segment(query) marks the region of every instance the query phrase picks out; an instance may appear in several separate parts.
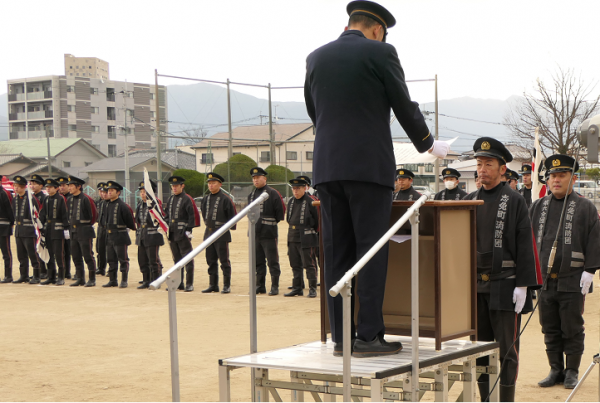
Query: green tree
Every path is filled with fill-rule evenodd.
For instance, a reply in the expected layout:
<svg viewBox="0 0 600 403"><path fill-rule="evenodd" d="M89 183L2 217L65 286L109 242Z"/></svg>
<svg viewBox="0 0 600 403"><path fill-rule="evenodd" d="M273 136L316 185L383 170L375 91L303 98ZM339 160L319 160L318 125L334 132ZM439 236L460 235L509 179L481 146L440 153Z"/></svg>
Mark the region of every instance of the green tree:
<svg viewBox="0 0 600 403"><path fill-rule="evenodd" d="M251 158L243 154L238 154L233 156L226 162L216 165L213 170L216 173L222 176L227 183L228 177L228 164L230 165L229 172L231 176L231 183L251 183L250 170L258 164Z"/></svg>
<svg viewBox="0 0 600 403"><path fill-rule="evenodd" d="M178 169L173 172L172 176L182 176L185 180L185 192L191 196L195 198L195 197L202 196L204 188L205 176L197 171L196 170L182 169Z"/></svg>
<svg viewBox="0 0 600 403"><path fill-rule="evenodd" d="M585 173L590 179L595 181L596 183L600 178L600 168L592 168L585 170Z"/></svg>
<svg viewBox="0 0 600 403"><path fill-rule="evenodd" d="M296 177L292 171L285 167L277 165L270 165L264 170L268 173L268 185L277 190L284 196L285 196L287 184L289 180ZM281 185L273 185L278 182Z"/></svg>

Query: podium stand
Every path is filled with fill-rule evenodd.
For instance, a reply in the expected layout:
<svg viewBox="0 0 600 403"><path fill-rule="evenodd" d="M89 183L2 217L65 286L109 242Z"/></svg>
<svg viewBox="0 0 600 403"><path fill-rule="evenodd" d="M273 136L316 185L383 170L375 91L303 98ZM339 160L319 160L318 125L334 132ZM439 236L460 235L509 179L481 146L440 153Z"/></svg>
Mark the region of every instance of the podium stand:
<svg viewBox="0 0 600 403"><path fill-rule="evenodd" d="M427 201L420 209L419 242L419 287L420 337L435 338L435 350L441 350L441 342L469 336L472 341L476 341L476 206L484 201ZM397 234L397 241L390 240L387 279L383 311L386 334L406 336L411 335L411 305L410 272L411 253L410 224L407 223ZM329 324L326 302L328 292L321 269L320 277L321 283L321 341L326 342ZM390 221L390 228L414 202L408 201L394 201ZM359 299L357 295L355 315L358 313Z"/></svg>

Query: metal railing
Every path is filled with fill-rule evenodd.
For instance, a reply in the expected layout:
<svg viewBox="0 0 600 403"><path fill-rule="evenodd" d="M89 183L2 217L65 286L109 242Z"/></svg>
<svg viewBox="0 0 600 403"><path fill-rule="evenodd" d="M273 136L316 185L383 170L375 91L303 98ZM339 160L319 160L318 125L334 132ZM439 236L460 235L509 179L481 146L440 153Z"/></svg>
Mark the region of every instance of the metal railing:
<svg viewBox="0 0 600 403"><path fill-rule="evenodd" d="M213 243L238 222L247 215L250 223L249 228L249 288L250 310L250 353L257 353L257 347L256 289L255 260L255 248L256 238L255 229L260 213L260 205L269 198L268 193L264 192L262 194L211 236L205 240L160 277L149 285L152 290L159 289L162 284L167 282L168 292L171 368L172 390L172 402L180 402L180 396L177 322L176 303L176 290L181 282L182 276L181 270L200 253ZM255 370L251 371L252 396L255 396Z"/></svg>
<svg viewBox="0 0 600 403"><path fill-rule="evenodd" d="M410 219L411 227L411 324L412 348L411 397L411 401L419 401L419 353L418 349L419 343L419 264L419 209L427 200L427 196L422 195L406 212L354 266L329 290L329 294L334 297L341 293L343 300L343 397L345 402L351 402L351 319L351 306L352 278L356 276L364 266L397 232Z"/></svg>

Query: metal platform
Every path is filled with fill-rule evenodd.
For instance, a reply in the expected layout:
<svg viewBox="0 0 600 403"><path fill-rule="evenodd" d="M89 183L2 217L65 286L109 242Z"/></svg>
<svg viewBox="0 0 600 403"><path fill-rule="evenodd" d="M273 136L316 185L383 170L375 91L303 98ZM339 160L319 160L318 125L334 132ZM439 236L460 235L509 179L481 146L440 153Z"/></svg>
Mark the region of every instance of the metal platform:
<svg viewBox="0 0 600 403"><path fill-rule="evenodd" d="M231 401L230 388L230 371L239 368L252 368L255 372L255 383L253 387L253 401L269 401L269 392L277 402L281 400L277 389L292 390L292 401L304 401L304 392L310 392L314 401L335 401L337 395L342 395L343 358L333 356L333 343L317 341L285 348L219 360L219 388L221 401ZM457 340L444 342L440 351L435 351L435 339L421 338L419 342L419 400L427 391L434 392L436 401L447 401L449 388L457 381L463 383L462 401L476 401L476 373L489 373L491 386L495 383L499 369L499 355L498 342L476 342ZM359 401L368 396L373 401L412 400L410 391L412 381L412 346L410 337L386 335L386 341L402 341L403 349L400 354L385 357L365 358L352 358L352 400ZM268 369L290 371L290 380L275 380L269 379ZM489 366L484 368L476 367L475 359L484 356L490 356ZM490 397L490 401L498 401L498 387Z"/></svg>

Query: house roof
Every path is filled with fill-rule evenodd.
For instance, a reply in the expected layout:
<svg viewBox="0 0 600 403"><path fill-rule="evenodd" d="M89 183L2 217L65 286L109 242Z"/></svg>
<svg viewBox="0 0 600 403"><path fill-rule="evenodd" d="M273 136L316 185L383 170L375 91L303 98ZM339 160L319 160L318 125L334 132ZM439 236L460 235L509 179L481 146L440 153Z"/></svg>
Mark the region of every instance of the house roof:
<svg viewBox="0 0 600 403"><path fill-rule="evenodd" d="M39 139L17 140L4 141L0 143L0 147L8 154L20 153L29 158L36 159L47 158L48 154L47 143L47 138L41 138ZM79 138L54 138L50 139L50 146L51 156L55 157L76 144L80 143L96 153L99 156L104 158L107 156L94 147L89 143L83 139Z"/></svg>
<svg viewBox="0 0 600 403"><path fill-rule="evenodd" d="M256 125L254 126L238 126L232 130L233 146L248 146L264 144L268 144L269 138L269 125ZM274 138L275 142L286 141L312 128L313 124L303 123L296 124L273 124ZM207 148L210 141L212 147L228 147L229 132L221 132L209 137L205 138L191 147L194 149Z"/></svg>
<svg viewBox="0 0 600 403"><path fill-rule="evenodd" d="M107 172L120 171L125 171L125 157L115 157L103 159L93 163L86 167L80 169L80 172L99 172L103 171ZM135 167L148 161L154 159L155 161L156 157L154 154L153 156L129 156L129 165L130 169ZM166 165L173 169L177 169L175 167L163 161L163 165Z"/></svg>
<svg viewBox="0 0 600 403"><path fill-rule="evenodd" d="M177 149L169 149L161 151L161 160L169 165L178 169L187 169L196 170L196 155ZM129 153L130 157L156 157L156 150L149 149L151 150L139 150Z"/></svg>
<svg viewBox="0 0 600 403"><path fill-rule="evenodd" d="M14 175L18 175L27 177L36 173L43 174L40 176L47 176L47 170L48 164L36 164L28 167L20 171L14 173ZM68 176L69 174L56 166L52 165L52 177L64 176Z"/></svg>
<svg viewBox="0 0 600 403"><path fill-rule="evenodd" d="M16 161L21 159L24 161L18 161L21 162L25 162L34 163L34 161L28 158L23 156L24 155L20 153L18 154L0 154L0 167L8 163L13 162L18 162Z"/></svg>

